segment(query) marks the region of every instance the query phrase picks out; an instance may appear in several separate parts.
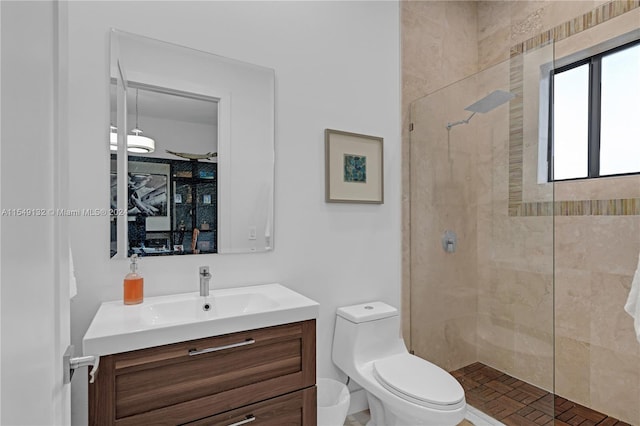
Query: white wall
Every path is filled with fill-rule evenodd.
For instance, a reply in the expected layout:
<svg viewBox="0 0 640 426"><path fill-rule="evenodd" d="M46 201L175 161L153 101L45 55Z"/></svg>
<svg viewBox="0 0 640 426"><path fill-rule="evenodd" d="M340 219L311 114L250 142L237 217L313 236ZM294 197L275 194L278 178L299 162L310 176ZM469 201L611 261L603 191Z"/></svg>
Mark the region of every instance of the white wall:
<svg viewBox="0 0 640 426"><path fill-rule="evenodd" d="M2 159L0 167L2 180L0 204L10 212L1 216L1 308L2 312L1 393L2 414L0 425L45 425L69 423L69 387L62 384L62 354L69 342L68 308L68 285L61 282L63 259L67 260L68 248L60 254L62 223L46 211L58 207L65 198L59 185L63 180L58 153L62 154L57 118L65 115L57 88L64 86L57 65L59 52L56 48L57 32L57 5L52 2L1 2L2 19L1 72L2 123L1 140ZM39 215L21 216L11 214L12 210L35 213ZM66 301L58 300L63 292Z"/></svg>
<svg viewBox="0 0 640 426"><path fill-rule="evenodd" d="M0 243L0 331L2 326L2 291L1 293L2 284L2 248ZM0 337L0 382L2 375L2 340ZM0 385L0 420L2 417L2 388ZM0 129L2 129L2 107L0 101ZM1 165L2 159L1 136L0 139L0 163ZM3 202L2 201L2 197L0 197L0 209L2 209ZM0 23L2 18L2 7L0 7ZM2 42L2 33L0 30L0 46ZM1 236L2 222L0 219L0 234ZM1 172L0 174L0 189L2 183ZM0 82L2 75L1 65L0 68ZM1 94L1 85L0 83L0 96ZM0 47L0 56L2 50Z"/></svg>
<svg viewBox="0 0 640 426"><path fill-rule="evenodd" d="M169 119L165 119L154 117L143 117L140 114L140 121L144 123L142 127L144 134L155 139L156 143L156 150L152 153L144 153L143 157L170 159L175 160L180 160L180 158L166 152L167 149L174 151L181 152L198 153L217 152L217 125L210 125ZM128 117L129 123L135 123L135 114Z"/></svg>
<svg viewBox="0 0 640 426"><path fill-rule="evenodd" d="M276 69L276 93L275 250L266 254L210 255L144 259L141 264L146 296L197 290L197 266L207 264L213 268L213 288L277 281L321 303L318 325L318 375L339 377L329 358L336 307L377 298L399 306L400 294L401 225L400 218L400 76L398 3L389 2L69 2L69 20L71 184L72 209L108 206L109 170L107 139L109 123L108 50L108 28L113 27ZM330 128L381 136L385 138L385 205L331 204L324 203L324 152L323 129ZM109 235L107 217L79 217L70 225L78 283L78 295L72 302L72 339L78 345L101 301L121 298L122 280L128 269L127 262L108 259ZM86 423L86 384L79 378L74 379L73 424Z"/></svg>

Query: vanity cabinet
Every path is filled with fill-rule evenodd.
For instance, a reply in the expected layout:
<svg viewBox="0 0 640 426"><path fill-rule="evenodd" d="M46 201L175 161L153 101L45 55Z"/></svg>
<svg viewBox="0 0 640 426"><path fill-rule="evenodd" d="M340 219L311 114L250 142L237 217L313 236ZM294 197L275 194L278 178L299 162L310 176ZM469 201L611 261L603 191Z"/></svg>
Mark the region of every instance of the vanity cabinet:
<svg viewBox="0 0 640 426"><path fill-rule="evenodd" d="M89 385L89 424L94 425L238 425L242 424L265 425L316 425L316 377L315 364L316 342L315 319L300 322L165 345L101 357L100 366L95 383Z"/></svg>

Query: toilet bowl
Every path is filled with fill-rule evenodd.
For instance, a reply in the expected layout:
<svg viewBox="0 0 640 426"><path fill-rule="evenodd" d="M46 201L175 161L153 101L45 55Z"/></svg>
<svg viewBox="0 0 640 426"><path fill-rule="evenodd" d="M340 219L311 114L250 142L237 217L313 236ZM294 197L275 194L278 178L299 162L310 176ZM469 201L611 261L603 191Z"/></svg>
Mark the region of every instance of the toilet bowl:
<svg viewBox="0 0 640 426"><path fill-rule="evenodd" d="M408 353L400 334L400 321L397 309L382 302L372 302L339 308L337 313L332 352L333 363L366 391L372 420L366 426L414 426L419 425L442 426L455 425L462 421L466 412L466 404L463 389L456 379L438 366Z"/></svg>

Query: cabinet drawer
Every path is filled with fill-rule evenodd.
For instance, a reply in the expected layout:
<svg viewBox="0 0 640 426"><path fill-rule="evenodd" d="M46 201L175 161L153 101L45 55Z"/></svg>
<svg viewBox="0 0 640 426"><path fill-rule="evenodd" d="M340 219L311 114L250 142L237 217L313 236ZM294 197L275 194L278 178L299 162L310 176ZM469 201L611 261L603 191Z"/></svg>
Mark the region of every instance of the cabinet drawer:
<svg viewBox="0 0 640 426"><path fill-rule="evenodd" d="M302 322L195 340L103 357L100 370L95 384L90 386L90 424L182 424L315 385L315 320Z"/></svg>
<svg viewBox="0 0 640 426"><path fill-rule="evenodd" d="M312 426L316 424L317 409L316 396L316 386L265 401L189 423L188 426L238 426L242 425L259 426Z"/></svg>

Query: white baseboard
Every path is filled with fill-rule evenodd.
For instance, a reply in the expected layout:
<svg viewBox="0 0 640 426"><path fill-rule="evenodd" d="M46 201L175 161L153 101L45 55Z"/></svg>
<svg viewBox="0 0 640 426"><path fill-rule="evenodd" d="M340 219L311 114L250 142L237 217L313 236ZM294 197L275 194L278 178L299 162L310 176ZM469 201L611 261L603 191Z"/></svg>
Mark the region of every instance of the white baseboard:
<svg viewBox="0 0 640 426"><path fill-rule="evenodd" d="M350 404L347 415L349 415L363 411L368 409L368 404L366 396L366 391L361 388L351 392L350 395Z"/></svg>

